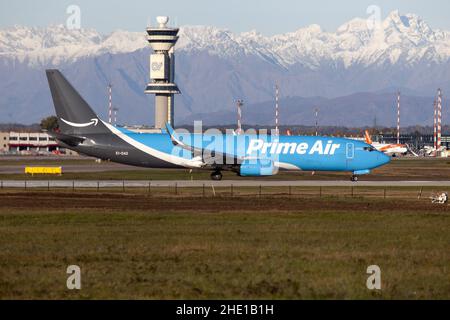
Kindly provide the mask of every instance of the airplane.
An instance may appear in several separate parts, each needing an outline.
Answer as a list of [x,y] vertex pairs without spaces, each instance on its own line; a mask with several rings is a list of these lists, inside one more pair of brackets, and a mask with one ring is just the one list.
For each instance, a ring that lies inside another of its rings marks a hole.
[[[423,152],[423,155],[428,156],[436,156],[437,152],[437,149],[433,146],[424,146],[421,152]],[[438,149],[441,153],[446,151],[448,149],[444,146],[442,146]]]
[[128,130],[122,127],[112,125],[100,119],[89,105],[66,79],[59,70],[49,68],[46,72],[59,126],[56,131],[48,132],[61,146],[89,156],[124,164],[152,168],[197,168],[211,171],[211,180],[222,180],[222,171],[232,171],[241,176],[249,177],[268,176],[276,174],[280,170],[329,171],[342,171],[351,173],[351,181],[357,181],[359,175],[368,174],[373,169],[388,163],[391,158],[364,142],[341,138],[312,136],[285,136],[243,133],[239,135],[218,133],[213,134],[183,132],[173,129],[169,124],[159,133],[141,133]]
[[365,131],[365,142],[375,147],[377,150],[382,152],[388,155],[392,155],[393,156],[401,154],[405,154],[409,151],[408,150],[407,146],[403,144],[388,144],[376,142],[373,142],[369,133],[366,129]]

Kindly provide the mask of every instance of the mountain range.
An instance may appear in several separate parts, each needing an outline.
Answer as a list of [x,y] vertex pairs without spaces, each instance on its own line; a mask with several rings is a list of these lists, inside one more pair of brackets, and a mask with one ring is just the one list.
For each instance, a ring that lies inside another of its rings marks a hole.
[[[327,32],[315,24],[293,32],[267,37],[254,31],[237,34],[228,30],[207,26],[185,26],[180,28],[180,38],[176,46],[176,81],[183,94],[176,96],[176,124],[190,124],[194,120],[202,120],[207,124],[233,123],[236,116],[235,101],[242,98],[245,103],[243,113],[245,122],[255,124],[273,124],[275,84],[280,86],[280,118],[282,124],[313,124],[313,108],[320,108],[320,122],[325,125],[363,126],[372,124],[375,118],[380,125],[393,125],[396,120],[396,90],[402,91],[402,125],[431,124],[433,114],[432,103],[437,87],[450,91],[450,32],[432,29],[423,19],[413,14],[404,14],[394,11],[372,29],[365,19],[357,18],[345,23],[334,32]],[[116,31],[106,36],[90,29],[70,30],[60,25],[43,28],[16,26],[0,31],[0,122],[33,123],[54,112],[44,72],[46,68],[59,68],[101,116],[105,118],[107,111],[107,83],[113,84],[113,104],[119,108],[119,123],[153,124],[153,97],[143,94],[148,78],[148,63],[151,50],[147,44],[145,32]],[[448,119],[450,115],[444,99],[443,120]]]

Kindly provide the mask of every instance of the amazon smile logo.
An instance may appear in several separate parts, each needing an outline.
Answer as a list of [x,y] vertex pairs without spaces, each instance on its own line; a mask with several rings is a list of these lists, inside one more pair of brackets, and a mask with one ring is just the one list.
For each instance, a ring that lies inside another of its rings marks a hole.
[[73,127],[87,127],[92,125],[97,126],[99,120],[96,118],[91,119],[91,121],[86,123],[76,123],[68,121],[62,118],[61,119],[62,121],[67,124]]

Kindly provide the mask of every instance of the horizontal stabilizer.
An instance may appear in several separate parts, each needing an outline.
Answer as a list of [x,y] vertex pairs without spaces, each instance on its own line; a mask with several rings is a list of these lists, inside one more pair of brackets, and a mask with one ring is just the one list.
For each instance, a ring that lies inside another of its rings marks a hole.
[[76,146],[83,142],[86,139],[81,137],[69,135],[57,132],[49,132],[51,131],[47,132],[49,135],[59,141],[60,141],[69,146],[75,147]]

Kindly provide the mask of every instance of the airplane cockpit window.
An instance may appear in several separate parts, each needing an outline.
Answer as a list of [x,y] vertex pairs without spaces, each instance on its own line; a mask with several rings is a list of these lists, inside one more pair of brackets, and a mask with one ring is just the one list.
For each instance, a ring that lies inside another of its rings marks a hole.
[[376,150],[377,149],[372,146],[367,146],[369,147],[364,147],[364,150],[369,151],[369,152],[376,151]]

